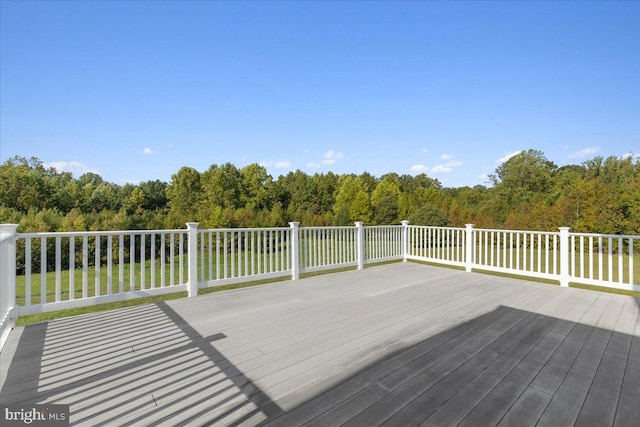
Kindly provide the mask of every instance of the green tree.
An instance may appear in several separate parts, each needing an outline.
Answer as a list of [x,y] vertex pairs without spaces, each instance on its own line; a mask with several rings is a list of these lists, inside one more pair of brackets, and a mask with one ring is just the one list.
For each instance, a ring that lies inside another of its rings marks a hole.
[[317,198],[314,194],[314,183],[312,177],[299,170],[296,170],[279,179],[283,184],[278,183],[278,199],[282,204],[286,211],[286,216],[292,220],[300,222],[303,225],[316,225],[317,207]]
[[398,221],[400,190],[399,185],[399,181],[396,174],[387,174],[383,180],[376,186],[371,196],[371,203],[373,211],[373,219],[374,223],[384,225],[397,223]]
[[87,216],[81,212],[78,208],[74,208],[68,212],[62,220],[61,227],[62,231],[85,231],[89,230],[89,225],[87,220]]
[[258,209],[262,210],[270,208],[274,200],[273,177],[267,173],[266,168],[255,163],[246,166],[240,170],[242,188],[240,192],[240,205],[253,209]]
[[531,149],[522,152],[512,157],[502,164],[496,169],[495,174],[490,177],[496,188],[500,190],[500,194],[505,197],[509,203],[528,202],[537,194],[542,194],[547,192],[551,186],[554,173],[557,168],[555,164],[547,159],[541,151]]
[[167,195],[172,215],[170,219],[170,224],[178,224],[182,227],[181,222],[194,220],[201,201],[203,186],[202,188],[201,175],[197,170],[189,167],[182,167],[177,173],[172,175],[172,179],[171,183],[167,188]]
[[363,182],[365,187],[365,191],[370,195],[378,184],[378,181],[375,176],[367,172],[363,172],[363,173],[359,175],[359,177],[362,181]]
[[356,195],[354,199],[349,208],[349,219],[354,222],[357,221],[361,221],[365,223],[370,223],[372,216],[372,210],[369,196],[364,190],[360,190]]
[[155,180],[153,181],[148,181],[140,183],[139,186],[140,190],[144,193],[144,198],[145,202],[144,207],[145,210],[166,210],[168,206],[167,191],[167,184],[159,180]]
[[[90,200],[91,210],[96,213],[107,210],[114,211],[118,210],[121,204],[118,199],[118,194],[119,188],[115,185],[102,181],[93,189]],[[93,184],[87,184],[88,187],[93,187]]]
[[69,185],[75,182],[71,173],[67,172],[63,172],[61,173],[55,173],[50,176],[50,184],[52,188],[52,201],[53,207],[63,213],[67,213],[76,207],[76,203],[72,194],[68,191]]
[[[349,225],[358,220],[361,220],[362,216],[367,214],[362,210],[365,209],[364,199],[361,194],[358,207],[352,211],[352,206],[360,193],[366,195],[366,184],[360,177],[352,175],[346,175],[342,177],[335,199],[335,202],[333,207],[334,221],[336,225]],[[353,217],[352,214],[357,214],[359,217]]]
[[314,191],[316,197],[313,198],[313,207],[316,214],[320,216],[327,213],[330,213],[335,202],[335,197],[340,181],[340,177],[332,172],[328,172],[327,174],[314,174],[312,178],[312,188]]
[[135,187],[130,193],[124,200],[123,204],[123,208],[127,215],[140,215],[144,212],[146,203],[145,194],[139,187]]
[[84,174],[79,177],[78,182],[80,186],[84,186],[88,184],[90,184],[95,187],[104,182],[104,181],[101,176],[97,174],[92,172],[89,172]]
[[621,208],[623,215],[623,233],[630,235],[640,235],[640,174],[631,182],[630,182],[623,194],[621,196]]
[[603,233],[619,233],[626,234],[638,229],[637,220],[637,181],[640,176],[640,161],[635,160],[631,157],[624,158],[610,157],[604,160],[600,156],[585,163],[587,181],[592,189],[593,197],[582,202],[579,225],[590,232]]
[[54,193],[49,177],[55,173],[52,169],[46,169],[40,160],[34,157],[28,159],[16,156],[6,161],[0,168],[0,202],[3,206],[15,209],[26,214],[31,209],[42,210],[53,206],[51,202]]
[[285,212],[281,203],[279,202],[275,202],[269,213],[268,226],[273,227],[279,227],[288,226]]
[[242,182],[243,178],[240,171],[232,163],[227,163],[221,166],[213,164],[207,171],[202,174],[201,183],[203,193],[202,198],[204,202],[208,207],[219,206],[226,208],[235,209],[239,208],[246,199],[243,190]]
[[439,227],[451,226],[452,224],[446,214],[437,208],[428,205],[423,207],[411,215],[408,219],[412,225],[434,226]]

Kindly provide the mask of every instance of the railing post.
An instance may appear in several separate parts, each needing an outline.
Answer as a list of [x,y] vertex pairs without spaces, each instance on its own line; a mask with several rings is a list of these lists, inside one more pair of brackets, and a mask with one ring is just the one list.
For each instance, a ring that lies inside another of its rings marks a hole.
[[0,261],[0,286],[5,288],[0,290],[0,295],[7,298],[1,305],[4,312],[0,313],[0,350],[1,350],[11,330],[15,325],[15,321],[18,316],[18,311],[16,305],[16,237],[18,224],[1,224],[0,229]]
[[408,230],[409,221],[407,220],[403,220],[402,222],[401,220],[402,228],[402,256],[403,262],[407,262],[408,258],[409,232],[408,234],[409,228]]
[[465,268],[466,272],[471,272],[473,267],[474,261],[474,249],[475,245],[474,236],[474,224],[465,224],[466,228],[465,239]]
[[570,280],[570,254],[569,237],[569,233],[570,227],[559,227],[560,233],[560,285],[563,287],[568,287]]
[[300,276],[300,267],[299,263],[300,259],[299,248],[299,222],[289,222],[291,230],[290,236],[291,242],[291,266],[292,270],[291,275],[292,280],[298,280]]
[[357,269],[361,271],[364,267],[364,258],[365,252],[364,237],[364,231],[363,222],[359,221],[355,222],[356,230],[356,249]]
[[198,267],[197,263],[198,255],[198,248],[197,244],[198,240],[198,227],[199,223],[195,222],[186,223],[188,230],[188,281],[187,285],[188,297],[194,297],[198,295]]

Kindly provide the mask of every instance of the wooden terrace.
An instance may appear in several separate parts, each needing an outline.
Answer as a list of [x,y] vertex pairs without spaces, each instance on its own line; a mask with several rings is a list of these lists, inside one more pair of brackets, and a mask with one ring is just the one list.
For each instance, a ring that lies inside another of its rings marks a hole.
[[1,403],[69,403],[72,425],[101,426],[165,425],[372,426],[514,426],[637,426],[640,419],[640,301],[633,297],[575,289],[407,262],[383,265],[291,281],[80,316],[14,328],[1,354]]

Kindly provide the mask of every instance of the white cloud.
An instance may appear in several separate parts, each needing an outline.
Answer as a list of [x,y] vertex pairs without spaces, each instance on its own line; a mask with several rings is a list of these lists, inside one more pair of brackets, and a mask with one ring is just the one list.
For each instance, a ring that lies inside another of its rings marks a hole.
[[427,148],[423,148],[422,147],[421,152],[426,153],[429,151]]
[[448,163],[438,165],[434,167],[430,170],[430,173],[434,174],[443,173],[448,173],[452,171],[454,167],[457,167],[463,165],[463,162],[454,160],[455,161],[446,162]]
[[56,162],[45,163],[42,165],[48,168],[51,167],[58,171],[62,171],[71,172],[75,176],[79,176],[85,173],[94,173],[99,174],[98,170],[94,168],[91,168],[78,161],[54,161]]
[[329,150],[324,154],[325,160],[334,160],[332,163],[336,163],[335,162],[335,160],[340,160],[345,158],[344,157],[343,153],[339,151],[337,152],[333,150]]
[[290,168],[291,166],[290,162],[288,161],[283,160],[279,160],[275,162],[274,167],[277,169],[283,169]]
[[639,160],[640,158],[640,153],[637,153],[629,152],[620,156],[621,159],[628,159]]
[[500,158],[495,161],[497,163],[503,163],[510,159],[511,158],[521,153],[522,153],[523,150],[518,150],[511,153],[509,153],[504,156]]
[[314,163],[315,162],[311,162],[306,165],[306,167],[309,169],[316,169],[320,168],[320,164]]
[[415,164],[417,165],[412,165],[410,170],[413,172],[418,173],[423,173],[427,171],[427,167],[425,165],[421,164]]
[[440,159],[445,160],[452,159],[450,158],[454,157],[448,154],[442,154],[440,157]]
[[328,150],[330,151],[325,152],[323,156],[323,160],[321,160],[319,164],[312,162],[307,165],[307,167],[317,168],[321,165],[331,165],[335,164],[339,160],[344,159],[344,154],[340,151]]
[[599,152],[601,148],[597,147],[587,147],[582,150],[574,152],[568,155],[569,159],[581,159],[586,158],[595,154]]
[[142,150],[141,154],[148,155],[153,155],[158,153],[152,149],[147,147]]
[[442,164],[434,167],[430,170],[430,173],[433,174],[444,173],[448,173],[452,171],[452,168]]
[[270,160],[271,161],[264,161],[259,163],[259,165],[265,167],[265,168],[269,168],[273,167],[277,169],[286,169],[291,167],[291,163],[289,161],[283,160],[278,160],[274,161]]

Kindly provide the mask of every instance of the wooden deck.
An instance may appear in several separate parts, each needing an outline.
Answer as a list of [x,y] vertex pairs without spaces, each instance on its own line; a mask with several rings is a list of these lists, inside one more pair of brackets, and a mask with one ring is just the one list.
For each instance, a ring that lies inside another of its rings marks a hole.
[[353,426],[455,426],[571,426],[635,426],[640,419],[640,301],[631,297],[580,290],[411,263],[399,263],[287,282],[82,316],[15,328],[1,356],[2,403],[70,403],[72,424],[93,426],[160,425],[184,425]]

